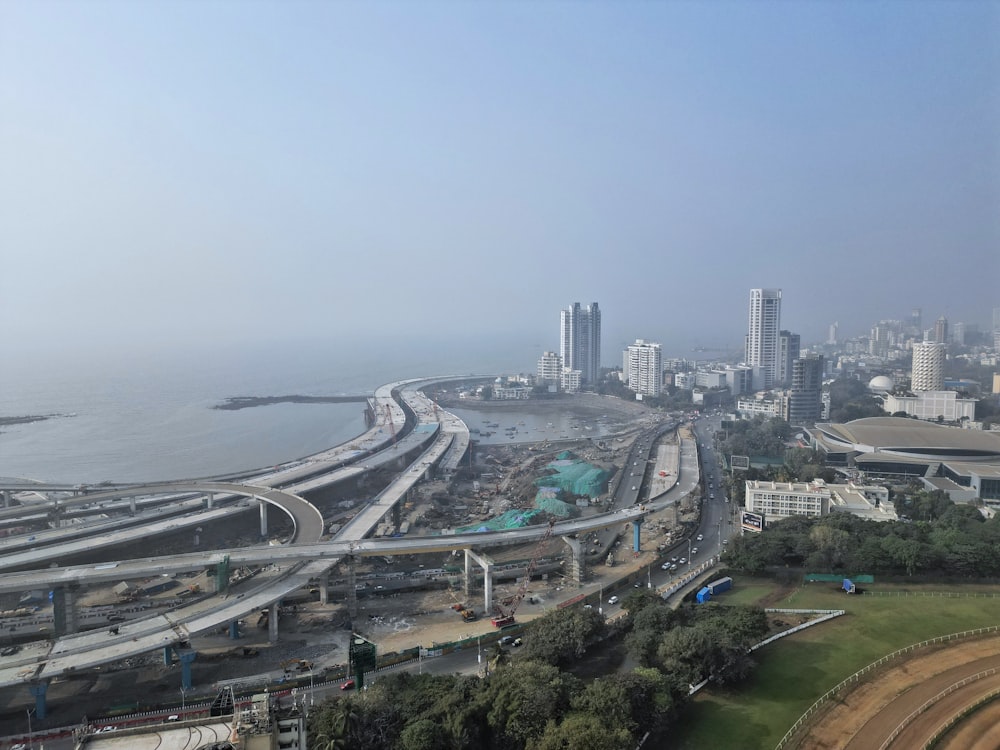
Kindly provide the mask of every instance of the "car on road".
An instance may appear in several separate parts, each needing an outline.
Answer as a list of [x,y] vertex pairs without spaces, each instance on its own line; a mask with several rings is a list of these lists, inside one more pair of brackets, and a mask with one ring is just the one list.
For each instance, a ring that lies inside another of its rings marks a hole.
[[674,555],[676,556],[672,556],[670,559],[671,562],[677,562],[678,560],[678,556]]
[[698,534],[696,538],[697,541],[703,541],[703,536],[702,534]]
[[632,491],[636,491],[637,487],[633,485],[631,488]]
[[619,601],[619,597],[617,596],[613,596],[609,598],[608,603],[610,605],[614,605],[618,603]]
[[687,560],[686,557],[681,557],[679,560],[679,564],[684,565],[682,564],[686,564]]
[[341,684],[340,689],[344,691],[352,689],[355,687],[355,680],[348,680]]
[[519,647],[523,645],[523,640],[521,637],[517,637],[512,643],[513,647]]
[[692,559],[698,552],[699,547],[693,547],[691,552],[692,556]]
[[669,562],[664,562],[661,566],[661,570],[665,571],[670,569],[671,563]]

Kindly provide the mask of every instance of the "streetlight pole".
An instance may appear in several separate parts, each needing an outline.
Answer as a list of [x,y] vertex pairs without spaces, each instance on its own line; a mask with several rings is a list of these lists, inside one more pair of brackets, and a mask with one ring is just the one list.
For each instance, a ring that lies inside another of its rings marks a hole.
[[689,571],[690,571],[692,563],[691,555],[692,543],[690,536],[688,539],[688,554],[687,559]]
[[28,708],[26,710],[28,725],[28,744],[29,750],[33,748],[32,731],[31,719],[32,709]]
[[183,714],[185,707],[185,702],[186,690],[187,689],[182,686],[180,690],[182,697],[182,703],[181,710]]
[[310,684],[310,698],[309,705],[312,706],[314,705],[314,674],[312,669],[309,670]]

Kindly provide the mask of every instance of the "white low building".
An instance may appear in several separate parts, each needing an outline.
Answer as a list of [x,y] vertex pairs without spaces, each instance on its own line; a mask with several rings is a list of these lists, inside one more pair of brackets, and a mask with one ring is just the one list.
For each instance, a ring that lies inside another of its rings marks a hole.
[[958,398],[957,392],[939,390],[916,392],[910,395],[898,395],[887,393],[883,398],[883,409],[890,414],[901,412],[919,419],[932,421],[940,418],[947,422],[956,422],[964,419],[974,420],[976,400]]
[[745,504],[748,511],[763,515],[766,523],[792,516],[804,516],[819,517],[832,512],[846,512],[875,520],[896,520],[895,509],[889,501],[889,489],[879,486],[866,486],[850,483],[845,485],[827,484],[820,478],[808,483],[782,482],[751,480],[745,482],[746,497]]

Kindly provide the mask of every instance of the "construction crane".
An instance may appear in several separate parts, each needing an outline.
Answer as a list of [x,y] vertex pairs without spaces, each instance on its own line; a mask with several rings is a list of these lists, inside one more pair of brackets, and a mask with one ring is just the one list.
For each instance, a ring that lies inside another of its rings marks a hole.
[[533,554],[520,585],[515,595],[494,606],[495,615],[491,620],[492,625],[499,628],[514,623],[514,615],[525,595],[530,581],[546,543],[552,535],[556,519],[551,519],[548,524],[546,531],[535,547]]

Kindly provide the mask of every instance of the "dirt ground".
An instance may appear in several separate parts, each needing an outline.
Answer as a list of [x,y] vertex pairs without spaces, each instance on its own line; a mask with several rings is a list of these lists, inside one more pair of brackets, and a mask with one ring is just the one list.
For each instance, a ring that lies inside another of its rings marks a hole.
[[938,750],[996,750],[1000,745],[1000,701],[995,701],[980,709],[965,719],[943,737],[938,746]]
[[[818,750],[878,750],[893,731],[915,710],[946,688],[977,672],[1000,666],[1000,636],[992,636],[919,650],[909,657],[894,663],[840,697],[810,728],[796,746]],[[1000,686],[1000,676],[977,681],[939,701],[922,714],[893,742],[892,747],[905,748],[919,747],[951,717],[985,693]]]
[[[194,691],[187,696],[189,702],[213,697],[218,680],[273,674],[280,677],[282,662],[295,657],[312,661],[317,671],[344,663],[352,629],[374,640],[382,654],[496,632],[485,615],[473,622],[465,622],[450,606],[458,601],[481,612],[483,605],[481,588],[465,600],[460,590],[437,589],[363,596],[359,601],[358,618],[351,622],[342,594],[331,596],[331,603],[301,602],[294,616],[281,620],[279,641],[270,645],[265,632],[246,622],[241,640],[230,640],[225,633],[200,635],[191,641],[199,655],[193,666]],[[422,484],[402,514],[413,526],[411,534],[434,533],[430,517],[449,527],[500,514],[510,507],[525,507],[533,480],[545,456],[574,445],[551,446],[544,454],[527,442],[484,447],[476,451],[475,476],[502,466],[503,486],[500,492],[473,492],[472,479],[435,480]],[[136,700],[154,703],[179,699],[180,667],[163,665],[161,654],[151,654],[94,672],[52,682],[48,694],[51,716],[47,726],[66,725]],[[690,510],[686,513],[664,512],[642,527],[644,551],[636,560],[625,554],[613,569],[604,565],[604,553],[589,561],[587,581],[582,586],[566,579],[558,569],[545,580],[532,582],[516,616],[519,622],[530,622],[560,601],[607,586],[655,561],[655,547],[679,521],[695,520],[696,514]],[[570,410],[576,415],[613,414],[626,440],[607,440],[607,449],[597,449],[590,440],[580,440],[580,457],[618,470],[632,441],[626,437],[653,416],[646,406],[593,395],[576,399],[532,402],[531,411]],[[359,574],[463,564],[462,556],[437,555],[387,562],[375,557],[358,566]],[[32,701],[26,690],[0,690],[0,717],[0,734],[20,731],[24,710]],[[490,550],[497,563],[531,558],[535,546]],[[543,558],[555,559],[566,554],[566,544],[553,538],[542,552]],[[84,606],[111,603],[114,596],[102,589],[87,594]],[[517,590],[514,579],[495,585],[495,599],[501,599]],[[241,657],[242,648],[257,649],[256,656]],[[199,577],[184,582],[208,585]],[[600,512],[596,505],[583,513]]]

